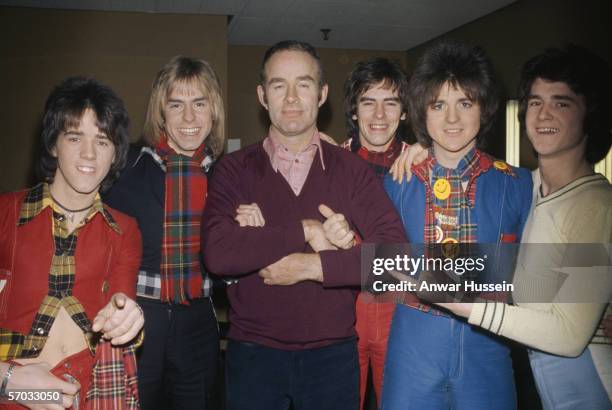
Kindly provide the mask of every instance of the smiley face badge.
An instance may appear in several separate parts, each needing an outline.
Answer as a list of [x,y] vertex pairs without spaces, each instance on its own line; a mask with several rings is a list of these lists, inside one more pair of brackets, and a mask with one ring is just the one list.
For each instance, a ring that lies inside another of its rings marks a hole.
[[493,162],[493,166],[497,169],[501,171],[505,171],[509,168],[506,162],[498,160],[497,160]]
[[440,200],[446,200],[450,196],[451,190],[451,186],[448,180],[444,178],[438,178],[434,184],[433,189],[434,195]]

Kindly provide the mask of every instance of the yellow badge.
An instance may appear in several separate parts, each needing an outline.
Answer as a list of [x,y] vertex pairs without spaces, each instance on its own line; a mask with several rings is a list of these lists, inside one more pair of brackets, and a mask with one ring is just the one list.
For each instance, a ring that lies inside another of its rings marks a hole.
[[448,180],[444,178],[439,178],[434,184],[433,188],[434,194],[438,199],[443,200],[447,199],[450,195],[451,191],[451,186]]
[[442,252],[445,257],[450,258],[456,258],[459,252],[459,242],[456,238],[446,237],[442,242]]
[[503,171],[507,170],[508,168],[508,164],[503,161],[497,160],[493,162],[493,166],[497,169]]

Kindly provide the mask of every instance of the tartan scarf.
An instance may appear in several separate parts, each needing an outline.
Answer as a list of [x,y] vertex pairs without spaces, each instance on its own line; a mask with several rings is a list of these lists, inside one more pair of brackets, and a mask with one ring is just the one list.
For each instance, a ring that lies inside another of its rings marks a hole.
[[135,348],[133,344],[124,347],[114,346],[108,341],[102,341],[96,349],[96,362],[93,368],[90,388],[87,393],[86,410],[135,410],[140,409],[138,390]]
[[176,153],[168,144],[166,135],[161,137],[159,143],[156,147],[156,152],[165,164],[166,168],[165,185],[165,206],[160,270],[161,280],[161,301],[188,305],[190,300],[202,297],[202,287],[203,281],[200,257],[200,230],[202,214],[204,209],[207,191],[207,177],[202,166],[211,154],[203,143],[191,157]]
[[[452,170],[443,167],[436,161],[431,148],[426,160],[419,164],[412,166],[413,175],[425,185],[425,205],[424,236],[425,252],[427,257],[446,257],[443,246],[435,245],[451,238],[462,244],[477,243],[477,223],[472,223],[470,212],[475,205],[476,189],[476,179],[491,168],[493,161],[489,155],[474,148],[462,158],[456,169]],[[406,293],[403,303],[424,312],[430,312],[434,315],[443,316],[449,316],[446,312],[433,307],[427,302],[419,300],[414,294]],[[434,189],[435,183],[442,178],[446,179],[450,184],[448,197],[443,199],[435,196]],[[470,253],[470,247],[464,245],[458,249],[462,252]],[[462,182],[467,183],[464,188]],[[508,166],[508,172],[512,172]]]
[[[460,243],[476,243],[477,225],[471,223],[470,210],[474,206],[476,190],[476,178],[490,168],[492,162],[488,156],[477,149],[473,149],[464,156],[455,169],[447,169],[438,164],[431,149],[428,158],[420,164],[413,167],[414,175],[425,184],[426,192],[426,211],[424,229],[424,243],[431,244],[443,242],[451,238]],[[446,179],[450,186],[448,198],[437,197],[434,192],[435,183],[442,179]],[[462,183],[466,183],[465,190]]]
[[396,137],[394,137],[389,147],[383,152],[371,152],[361,145],[358,137],[351,137],[341,144],[341,147],[350,151],[356,153],[370,165],[380,179],[383,179],[396,159],[401,153],[407,144],[403,142]]
[[362,158],[368,162],[368,163],[373,169],[378,177],[382,180],[389,171],[390,167],[401,153],[402,145],[396,138],[394,138],[385,152],[378,152],[370,151],[361,145],[357,151],[357,154]]
[[[448,241],[456,241],[463,244],[476,242],[476,225],[471,223],[470,216],[470,203],[469,196],[471,176],[475,166],[478,162],[478,155],[475,149],[472,149],[461,159],[455,169],[449,169],[442,166],[433,158],[430,174],[430,184],[434,191],[432,196],[434,231],[434,242],[441,243]],[[448,198],[441,198],[436,195],[435,189],[437,183],[441,183],[447,180],[450,186]]]

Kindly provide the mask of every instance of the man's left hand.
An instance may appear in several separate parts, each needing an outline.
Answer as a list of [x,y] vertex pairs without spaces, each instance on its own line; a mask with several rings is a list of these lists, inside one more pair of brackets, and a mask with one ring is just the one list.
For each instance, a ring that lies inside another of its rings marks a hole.
[[293,253],[259,271],[259,276],[263,278],[265,284],[270,285],[290,285],[307,280],[323,282],[323,278],[321,261],[318,254],[297,253]]
[[323,229],[325,233],[325,236],[330,243],[335,246],[342,249],[349,249],[353,247],[355,243],[355,234],[350,228],[348,222],[343,214],[335,212],[325,204],[320,204],[318,208],[320,213],[327,219],[323,224]]
[[93,321],[92,330],[95,332],[103,332],[103,338],[111,340],[112,345],[119,345],[127,343],[136,337],[144,325],[144,319],[143,312],[135,301],[119,291],[113,295],[110,302],[102,309],[98,313]]
[[417,143],[406,147],[404,146],[402,152],[394,162],[390,168],[389,172],[394,180],[401,184],[405,175],[406,181],[410,181],[412,174],[411,167],[420,163],[426,159],[428,155],[428,149]]
[[251,227],[261,227],[265,226],[265,220],[261,211],[257,203],[252,203],[249,205],[245,204],[241,204],[236,210],[236,215],[234,219],[239,223],[240,227],[250,226]]

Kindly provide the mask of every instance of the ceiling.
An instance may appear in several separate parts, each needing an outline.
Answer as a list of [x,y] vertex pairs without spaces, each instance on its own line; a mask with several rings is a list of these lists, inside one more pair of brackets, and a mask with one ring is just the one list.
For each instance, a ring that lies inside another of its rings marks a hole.
[[[280,40],[295,39],[309,42],[317,47],[389,50],[406,50],[517,1],[515,0],[300,0],[0,0],[0,5],[45,8],[163,13],[209,14],[230,16],[228,30],[228,43],[234,45],[270,45]],[[332,29],[326,42],[320,29]]]

